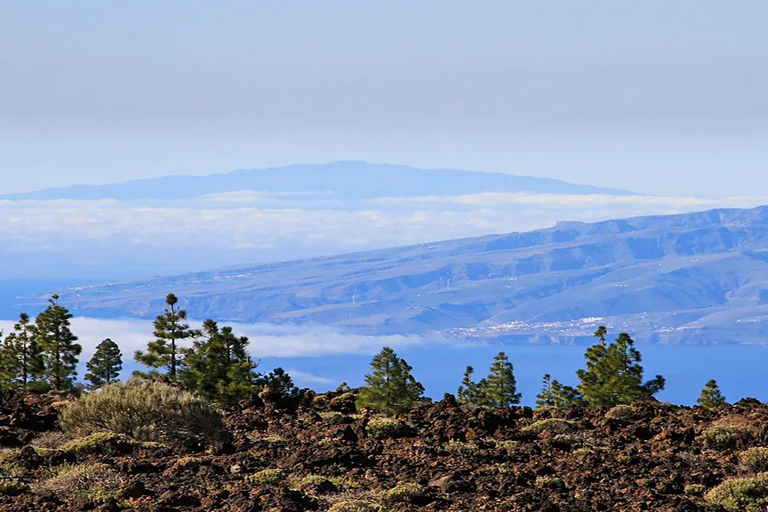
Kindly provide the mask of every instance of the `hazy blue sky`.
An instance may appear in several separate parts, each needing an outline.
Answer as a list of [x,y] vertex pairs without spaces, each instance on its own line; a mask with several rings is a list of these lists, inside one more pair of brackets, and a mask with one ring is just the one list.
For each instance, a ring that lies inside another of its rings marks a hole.
[[99,183],[176,173],[201,174],[298,162],[352,159],[530,174],[649,192],[695,195],[748,195],[768,181],[768,3],[763,0],[583,1],[516,2],[508,0],[471,2],[450,0],[182,1],[4,0],[0,7],[0,193],[80,182]]

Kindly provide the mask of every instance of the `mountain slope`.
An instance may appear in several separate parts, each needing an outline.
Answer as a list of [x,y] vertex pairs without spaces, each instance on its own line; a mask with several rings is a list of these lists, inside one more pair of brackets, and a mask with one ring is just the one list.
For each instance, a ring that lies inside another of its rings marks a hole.
[[524,192],[566,194],[595,194],[630,195],[628,191],[573,184],[551,179],[493,173],[456,170],[428,170],[399,165],[347,161],[322,164],[305,164],[254,170],[240,170],[229,173],[205,176],[173,176],[101,186],[76,186],[0,196],[0,199],[32,199],[36,200],[75,199],[93,200],[100,199],[132,200],[143,199],[174,199],[198,197],[211,194],[250,190],[277,193],[311,193],[324,197],[354,199],[381,197],[445,196],[490,192]]
[[696,342],[765,341],[768,336],[768,206],[749,210],[718,210],[682,215],[647,217],[594,223],[566,222],[546,230],[491,236],[236,269],[82,288],[65,292],[63,301],[87,314],[151,316],[161,309],[163,296],[172,291],[183,298],[192,317],[236,321],[334,325],[341,329],[373,334],[406,333],[453,335],[460,337],[558,340],[587,334],[597,321],[642,334],[647,340]]

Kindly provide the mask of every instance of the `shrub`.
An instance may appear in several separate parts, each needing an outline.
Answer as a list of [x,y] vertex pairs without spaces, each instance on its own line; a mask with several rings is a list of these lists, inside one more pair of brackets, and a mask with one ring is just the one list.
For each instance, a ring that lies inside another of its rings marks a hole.
[[478,447],[474,444],[451,440],[445,446],[445,450],[451,454],[462,455],[467,456],[476,455],[479,451]]
[[690,484],[685,487],[684,492],[686,495],[699,497],[703,495],[706,489],[705,485],[699,484]]
[[424,497],[427,491],[426,487],[413,483],[407,483],[398,485],[395,487],[382,493],[381,498],[386,503],[411,503]]
[[35,485],[36,493],[47,492],[61,496],[86,498],[95,501],[104,501],[115,495],[121,489],[123,481],[119,474],[105,464],[88,464],[68,465],[62,467],[51,477]]
[[739,460],[744,469],[750,472],[759,473],[768,471],[768,448],[764,447],[755,447],[746,450],[739,454]]
[[374,503],[358,500],[354,500],[350,501],[342,501],[336,503],[329,508],[328,512],[381,512],[383,511],[382,507]]
[[298,480],[294,480],[291,484],[290,487],[294,489],[298,489],[302,490],[321,487],[328,485],[336,488],[346,486],[354,487],[351,482],[343,478],[338,477],[310,474]]
[[71,440],[59,446],[58,449],[68,452],[82,455],[96,453],[100,453],[104,454],[118,452],[124,447],[129,447],[129,443],[126,437],[117,434],[105,432],[98,432],[82,438]]
[[378,439],[395,438],[404,435],[407,431],[407,426],[402,422],[398,420],[390,418],[373,418],[368,423],[366,429],[369,435],[374,438]]
[[564,483],[560,478],[553,476],[538,476],[535,481],[535,488],[541,490],[560,490],[564,488]]
[[56,449],[70,441],[70,438],[62,432],[56,431],[52,431],[43,434],[35,439],[30,443],[32,447],[47,450],[52,450]]
[[25,485],[22,480],[27,470],[15,464],[3,463],[0,466],[0,493],[5,494],[16,494],[21,492],[25,489]]
[[698,437],[697,441],[706,448],[717,450],[724,450],[733,448],[743,442],[748,435],[748,431],[742,427],[736,426],[715,426],[706,430]]
[[116,383],[105,386],[102,390],[85,396],[67,406],[62,413],[61,426],[66,433],[80,438],[99,432],[106,432],[125,435],[141,441],[161,441],[171,444],[221,442],[227,438],[221,418],[206,402],[183,390],[163,383],[150,381],[131,380],[125,383]]
[[579,444],[579,439],[575,435],[569,434],[555,434],[551,439],[552,444],[556,446],[561,448],[568,449],[574,446]]
[[606,420],[621,421],[629,420],[633,418],[635,414],[635,409],[629,405],[622,404],[613,407],[606,412],[605,416]]
[[544,433],[557,434],[566,434],[576,430],[576,426],[574,422],[567,420],[555,418],[550,418],[535,422],[523,428],[521,431],[527,434],[540,434]]
[[763,509],[764,505],[768,505],[768,474],[761,474],[754,477],[746,478],[737,478],[726,480],[716,487],[707,492],[704,497],[707,502],[713,505],[718,505],[729,511],[740,511],[757,512]]
[[250,482],[262,485],[275,485],[286,479],[286,472],[280,469],[266,469],[245,477]]

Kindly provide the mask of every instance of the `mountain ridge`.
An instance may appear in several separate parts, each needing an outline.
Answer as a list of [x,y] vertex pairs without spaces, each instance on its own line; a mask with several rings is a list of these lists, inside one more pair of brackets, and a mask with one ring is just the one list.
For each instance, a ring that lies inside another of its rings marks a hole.
[[79,288],[62,292],[62,298],[78,312],[97,315],[150,317],[161,309],[165,293],[177,293],[193,318],[215,317],[225,321],[331,325],[342,330],[374,335],[393,334],[527,341],[568,341],[588,333],[596,322],[608,323],[614,328],[640,333],[651,341],[719,343],[733,341],[765,341],[768,336],[768,206],[751,209],[721,209],[689,214],[640,217],[592,223],[561,223],[544,230],[478,237],[347,254]]
[[175,175],[103,185],[80,185],[52,188],[29,192],[0,195],[0,199],[10,200],[99,199],[133,200],[142,199],[177,199],[248,190],[285,194],[296,193],[300,194],[311,193],[325,197],[364,198],[399,197],[412,197],[424,195],[448,196],[487,192],[528,192],[537,193],[634,195],[630,191],[569,183],[556,179],[496,173],[450,169],[423,169],[403,165],[370,163],[358,161],[338,161],[321,164],[300,164],[260,169],[243,169],[225,173],[200,176],[190,175]]

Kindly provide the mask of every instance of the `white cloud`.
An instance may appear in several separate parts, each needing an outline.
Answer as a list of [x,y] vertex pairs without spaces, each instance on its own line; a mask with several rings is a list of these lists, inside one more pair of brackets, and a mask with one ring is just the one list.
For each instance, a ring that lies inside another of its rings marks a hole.
[[338,382],[337,380],[315,375],[308,372],[297,370],[293,368],[290,368],[285,370],[292,378],[296,384],[301,385],[318,384],[327,385],[334,384]]
[[[337,332],[332,327],[264,324],[248,324],[232,323],[235,332],[249,337],[250,341],[249,350],[254,358],[271,357],[297,357],[351,354],[375,354],[384,346],[394,346],[415,345],[422,342],[421,338],[414,336],[369,336]],[[120,346],[124,361],[130,361],[135,350],[146,348],[147,342],[153,339],[153,328],[151,320],[137,319],[121,319],[117,320],[82,317],[74,317],[72,321],[72,332],[78,336],[83,349],[80,359],[85,361],[89,360],[98,344],[106,338],[110,338]],[[0,329],[7,333],[11,330],[15,321],[11,320],[0,320]],[[192,320],[192,325],[198,325],[202,322]]]
[[490,193],[449,197],[386,198],[341,205],[335,202],[301,196],[265,196],[261,194],[237,193],[210,197],[188,203],[172,202],[167,205],[126,203],[115,201],[0,201],[0,277],[32,276],[37,277],[96,276],[99,280],[144,275],[180,273],[234,265],[293,259],[416,243],[549,227],[562,220],[594,221],[639,215],[681,213],[717,207],[748,207],[768,203],[765,197],[710,199],[682,197],[527,194]]

